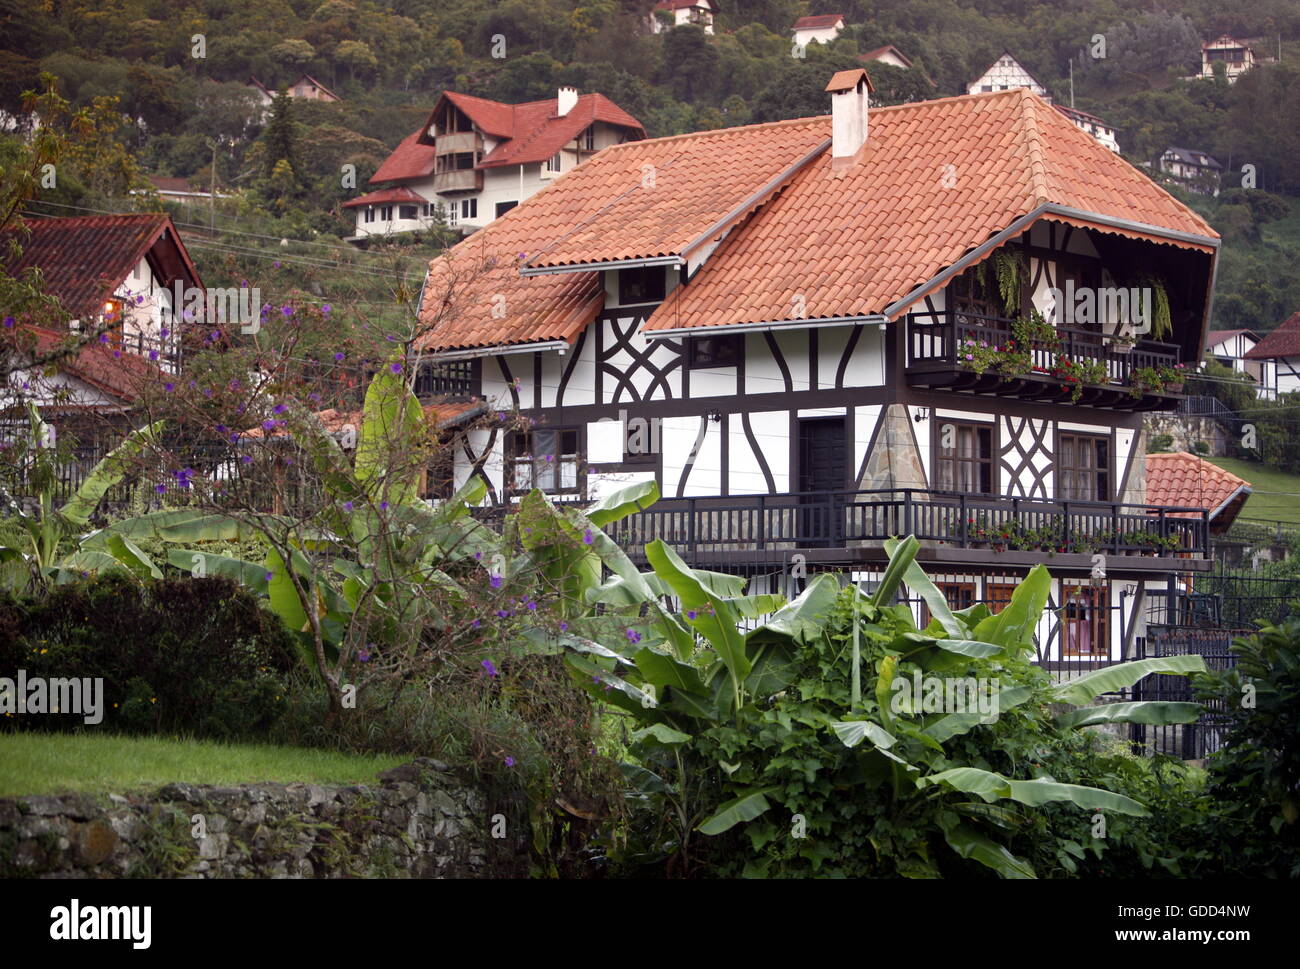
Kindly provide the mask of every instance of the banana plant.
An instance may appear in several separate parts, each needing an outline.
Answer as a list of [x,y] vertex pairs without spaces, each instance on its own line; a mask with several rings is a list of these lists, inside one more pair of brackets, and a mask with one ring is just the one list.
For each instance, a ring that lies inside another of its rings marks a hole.
[[[124,536],[114,536],[111,541],[95,541],[96,531],[85,533],[94,512],[105,494],[128,475],[132,462],[155,440],[164,423],[159,421],[129,432],[121,443],[92,468],[71,498],[59,509],[54,508],[54,487],[57,458],[53,450],[42,445],[52,437],[49,426],[34,405],[28,404],[32,438],[36,465],[34,479],[39,482],[39,513],[31,516],[8,496],[4,496],[7,512],[17,520],[28,536],[25,546],[0,547],[0,560],[22,560],[28,565],[31,577],[39,584],[69,582],[86,573],[116,570],[142,578],[161,578],[162,573],[147,555]],[[61,554],[67,543],[76,537],[79,546],[71,553]]]

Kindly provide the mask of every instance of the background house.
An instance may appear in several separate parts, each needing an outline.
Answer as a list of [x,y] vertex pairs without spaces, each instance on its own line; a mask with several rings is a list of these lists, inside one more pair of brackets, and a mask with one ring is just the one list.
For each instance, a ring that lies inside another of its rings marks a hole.
[[[1022,88],[1032,91],[1051,105],[1052,99],[1046,87],[1042,84],[1008,52],[1004,51],[987,70],[967,86],[967,94],[985,93]],[[1086,132],[1112,151],[1119,152],[1115,128],[1094,115],[1063,105],[1054,105],[1077,128]]]
[[1207,336],[1206,354],[1225,366],[1248,376],[1256,383],[1260,397],[1272,397],[1276,395],[1276,363],[1272,359],[1250,358],[1246,356],[1260,343],[1261,337],[1251,329],[1212,331]]
[[[953,604],[1000,603],[1025,570],[1051,556],[1053,612],[1039,636],[1044,660],[1071,668],[1125,656],[1143,625],[1147,590],[1170,590],[1171,576],[1210,568],[1207,510],[1152,507],[1146,495],[1142,413],[1176,406],[1177,395],[1131,381],[1136,368],[1200,360],[1218,238],[1203,220],[1027,90],[1015,90],[870,109],[867,75],[841,71],[828,86],[832,115],[691,134],[610,148],[432,264],[421,318],[431,329],[424,349],[441,365],[471,365],[472,392],[521,410],[537,424],[525,432],[471,431],[457,463],[458,481],[482,475],[497,502],[537,486],[563,499],[596,498],[634,481],[656,480],[665,499],[619,526],[630,547],[661,537],[693,564],[751,575],[755,590],[784,588],[795,555],[810,568],[846,569],[861,583],[877,582],[888,536],[913,533],[923,541],[922,560]],[[1060,346],[1031,337],[1033,366],[1010,378],[972,368],[973,347],[1006,345],[1016,318],[1034,309],[1054,317],[1054,287],[1115,285],[1139,264],[1165,281],[1174,328],[1166,342],[1112,350],[1101,324],[1054,327]],[[990,259],[1024,268],[1009,307],[978,266]],[[1099,369],[1075,398],[1061,359],[1086,362]],[[938,158],[979,166],[987,177],[946,182]],[[1106,578],[1093,581],[1094,552],[1106,553]],[[641,182],[645,166],[662,173],[651,190]]]
[[714,14],[709,0],[661,0],[653,6],[650,18],[650,26],[653,33],[659,33],[677,26],[690,24],[701,27],[706,34],[714,34],[713,20]]
[[1245,353],[1244,360],[1264,366],[1262,390],[1269,396],[1300,391],[1300,311],[1297,311]]
[[1162,153],[1159,159],[1159,170],[1188,183],[1187,188],[1206,194],[1218,194],[1220,177],[1223,167],[1217,160],[1203,151],[1172,146]]
[[1255,65],[1256,60],[1254,52],[1251,47],[1228,35],[1224,35],[1212,41],[1202,44],[1200,78],[1211,80],[1214,76],[1214,64],[1223,62],[1228,83],[1233,83],[1242,74]]
[[580,95],[576,89],[565,86],[554,99],[513,105],[446,91],[439,99],[425,125],[404,139],[369,181],[377,189],[344,204],[356,212],[356,239],[424,228],[434,224],[440,210],[448,226],[469,232],[482,227],[604,147],[645,137],[641,123],[600,93]]
[[802,47],[812,42],[827,44],[836,39],[846,26],[842,14],[827,14],[802,17],[795,21],[792,27],[792,37],[795,44]]

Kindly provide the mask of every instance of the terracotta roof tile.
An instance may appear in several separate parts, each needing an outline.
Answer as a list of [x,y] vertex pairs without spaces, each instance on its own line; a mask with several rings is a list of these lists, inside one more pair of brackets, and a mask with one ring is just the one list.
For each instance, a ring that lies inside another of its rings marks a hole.
[[1300,311],[1297,311],[1272,331],[1264,336],[1257,345],[1245,354],[1245,359],[1263,359],[1293,357],[1300,357]]
[[793,26],[794,30],[812,29],[832,27],[844,19],[842,14],[829,14],[825,15],[816,15],[803,17],[796,20]]
[[1146,498],[1149,504],[1207,509],[1216,527],[1226,527],[1236,515],[1252,489],[1249,482],[1197,456],[1184,452],[1148,454],[1146,458]]
[[369,180],[371,184],[379,184],[384,182],[409,179],[426,178],[433,173],[435,164],[435,149],[433,145],[420,143],[419,140],[426,128],[422,127],[403,139]]
[[399,185],[366,194],[343,204],[342,208],[349,208],[367,205],[400,203],[424,203],[430,200],[403,185]]
[[111,295],[145,255],[164,234],[169,232],[176,241],[187,274],[197,285],[201,285],[169,216],[162,212],[58,218],[28,218],[25,224],[31,235],[21,242],[22,252],[17,260],[9,260],[7,244],[14,229],[0,235],[0,262],[8,274],[14,275],[30,267],[40,268],[47,293],[57,296],[73,318],[96,315],[102,300]]
[[[162,376],[161,369],[146,358],[129,352],[115,351],[110,346],[91,344],[80,349],[76,355],[61,359],[57,363],[58,369],[79,379],[85,383],[126,403],[132,403],[138,398],[147,384],[159,381]],[[32,325],[25,328],[36,335],[36,351],[44,353],[54,350],[63,344],[67,334]]]
[[[851,168],[835,169],[829,156],[830,117],[819,117],[642,141],[604,150],[433,263],[421,311],[427,325],[437,324],[427,346],[446,349],[574,339],[604,302],[598,274],[587,271],[521,277],[520,270],[698,253],[714,242],[721,242],[690,282],[675,289],[647,322],[647,330],[797,320],[795,294],[802,297],[805,319],[874,315],[906,297],[974,248],[1047,203],[1084,215],[1040,214],[1131,237],[1213,251],[1217,235],[1201,218],[1029,91],[1021,89],[871,109],[868,142]],[[1132,228],[1089,221],[1087,214],[1138,224]],[[1171,239],[1169,232],[1189,234],[1205,242]]]

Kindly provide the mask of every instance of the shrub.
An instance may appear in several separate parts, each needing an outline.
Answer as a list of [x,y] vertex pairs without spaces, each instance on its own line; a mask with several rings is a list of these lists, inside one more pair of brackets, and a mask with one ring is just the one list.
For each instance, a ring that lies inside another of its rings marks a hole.
[[1277,626],[1266,626],[1257,634],[1236,640],[1231,649],[1238,659],[1236,668],[1204,673],[1194,680],[1202,699],[1218,702],[1226,712],[1230,725],[1225,745],[1207,761],[1212,814],[1206,823],[1230,874],[1254,877],[1300,878],[1300,748],[1295,741],[1300,732],[1300,619],[1292,618]]
[[[232,581],[218,578],[139,582],[121,573],[109,573],[93,579],[54,587],[40,598],[0,600],[0,675],[11,677],[21,668],[30,677],[103,677],[104,718],[97,728],[133,733],[179,733],[213,737],[247,736],[265,732],[284,704],[285,679],[294,662],[290,642],[279,621]],[[41,728],[71,729],[83,724],[81,715],[17,714],[3,721]]]

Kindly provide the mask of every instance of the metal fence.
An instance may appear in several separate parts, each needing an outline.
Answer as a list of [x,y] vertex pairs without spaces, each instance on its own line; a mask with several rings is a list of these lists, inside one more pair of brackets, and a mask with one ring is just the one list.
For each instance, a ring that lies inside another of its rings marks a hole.
[[[1138,750],[1149,755],[1157,753],[1172,755],[1185,760],[1204,758],[1221,747],[1231,721],[1222,702],[1215,700],[1204,703],[1207,708],[1193,724],[1151,725],[1129,724],[1130,739]],[[1147,636],[1138,641],[1136,659],[1200,654],[1209,670],[1221,671],[1235,666],[1236,659],[1230,650],[1233,640],[1252,631],[1244,629],[1154,625],[1148,627]],[[1197,702],[1190,678],[1182,675],[1149,675],[1124,693],[1124,699],[1134,701]]]

